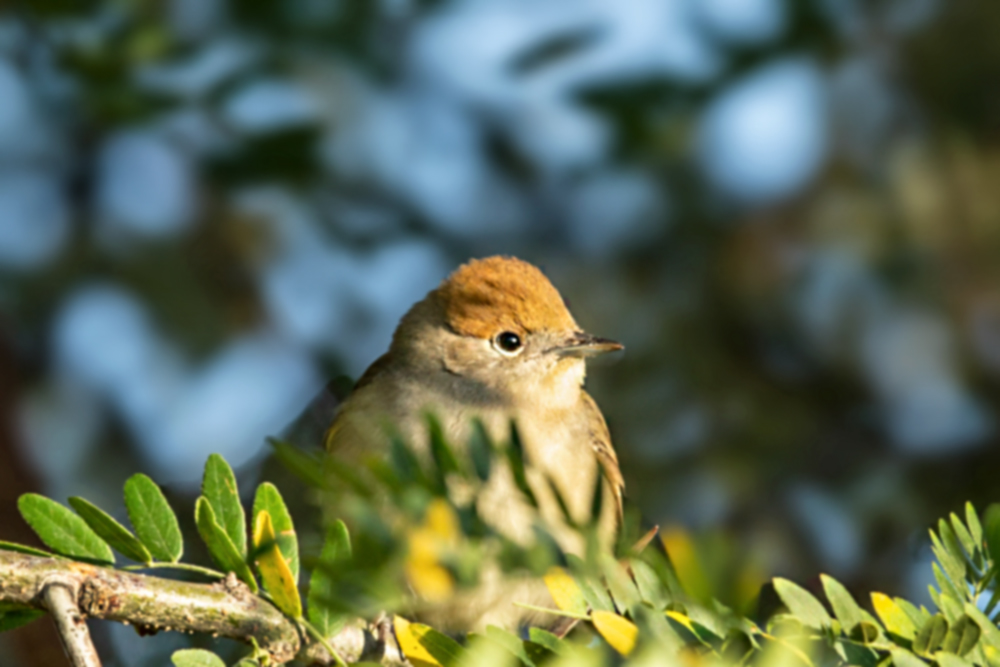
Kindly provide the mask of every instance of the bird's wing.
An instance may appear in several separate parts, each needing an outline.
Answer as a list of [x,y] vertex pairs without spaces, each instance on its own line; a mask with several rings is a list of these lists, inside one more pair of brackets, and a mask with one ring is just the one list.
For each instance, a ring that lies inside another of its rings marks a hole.
[[385,353],[372,363],[355,384],[350,394],[341,406],[325,433],[323,440],[324,450],[333,451],[336,447],[337,442],[342,434],[346,421],[343,417],[345,405],[358,395],[359,390],[370,384],[380,375],[387,370],[391,363],[389,353]]
[[582,393],[588,414],[587,419],[589,426],[590,443],[597,459],[601,466],[603,473],[613,492],[616,505],[616,511],[620,522],[623,514],[624,480],[620,470],[616,453],[611,442],[610,433],[603,415],[594,400],[587,392],[583,391]]

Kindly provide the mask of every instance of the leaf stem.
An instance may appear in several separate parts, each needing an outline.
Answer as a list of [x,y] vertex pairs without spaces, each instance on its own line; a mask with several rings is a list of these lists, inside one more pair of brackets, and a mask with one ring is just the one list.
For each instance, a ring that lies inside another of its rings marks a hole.
[[143,564],[126,566],[120,569],[131,571],[138,571],[152,569],[172,569],[188,571],[219,579],[225,578],[226,574],[212,569],[192,564],[184,563],[174,563],[152,562]]
[[347,663],[345,662],[316,628],[303,617],[299,617],[297,620],[307,631],[309,635],[319,642],[335,661],[339,667],[347,667]]

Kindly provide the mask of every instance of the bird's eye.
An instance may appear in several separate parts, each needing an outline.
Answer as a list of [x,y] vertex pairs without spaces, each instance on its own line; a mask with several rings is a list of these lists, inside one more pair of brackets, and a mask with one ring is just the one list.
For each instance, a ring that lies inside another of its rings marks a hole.
[[497,335],[493,341],[498,350],[509,355],[515,354],[521,349],[523,344],[520,336],[514,332],[506,331]]

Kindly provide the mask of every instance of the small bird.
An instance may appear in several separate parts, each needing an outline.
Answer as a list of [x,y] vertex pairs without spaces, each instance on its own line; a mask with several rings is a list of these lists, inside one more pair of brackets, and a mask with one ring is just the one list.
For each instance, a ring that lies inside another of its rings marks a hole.
[[[575,520],[588,521],[597,476],[603,473],[604,500],[598,525],[603,544],[610,550],[621,517],[624,483],[604,417],[592,397],[583,388],[586,357],[624,348],[620,343],[582,332],[558,291],[537,267],[513,257],[496,256],[464,263],[401,318],[389,350],[368,368],[338,411],[324,438],[328,452],[345,461],[360,460],[374,452],[388,452],[388,423],[419,452],[428,450],[427,412],[439,418],[447,441],[458,448],[468,441],[475,418],[480,420],[495,443],[509,439],[512,418],[516,423],[523,444],[529,485],[538,501],[539,509],[563,550],[583,554],[580,536],[566,526],[548,479],[558,488]],[[490,623],[510,628],[540,619],[512,602],[552,605],[552,600],[540,582],[503,583],[495,576],[422,618],[437,627],[455,631],[481,629]],[[523,544],[531,543],[533,511],[518,490],[508,468],[492,474],[476,505],[481,517],[499,532]]]

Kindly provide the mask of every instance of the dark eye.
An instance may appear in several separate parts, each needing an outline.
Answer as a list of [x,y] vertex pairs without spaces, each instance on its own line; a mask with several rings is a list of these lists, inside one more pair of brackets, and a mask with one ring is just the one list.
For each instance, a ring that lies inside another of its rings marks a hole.
[[508,353],[513,353],[518,351],[522,345],[521,337],[516,333],[507,331],[501,333],[496,336],[495,341],[496,346],[502,351]]

